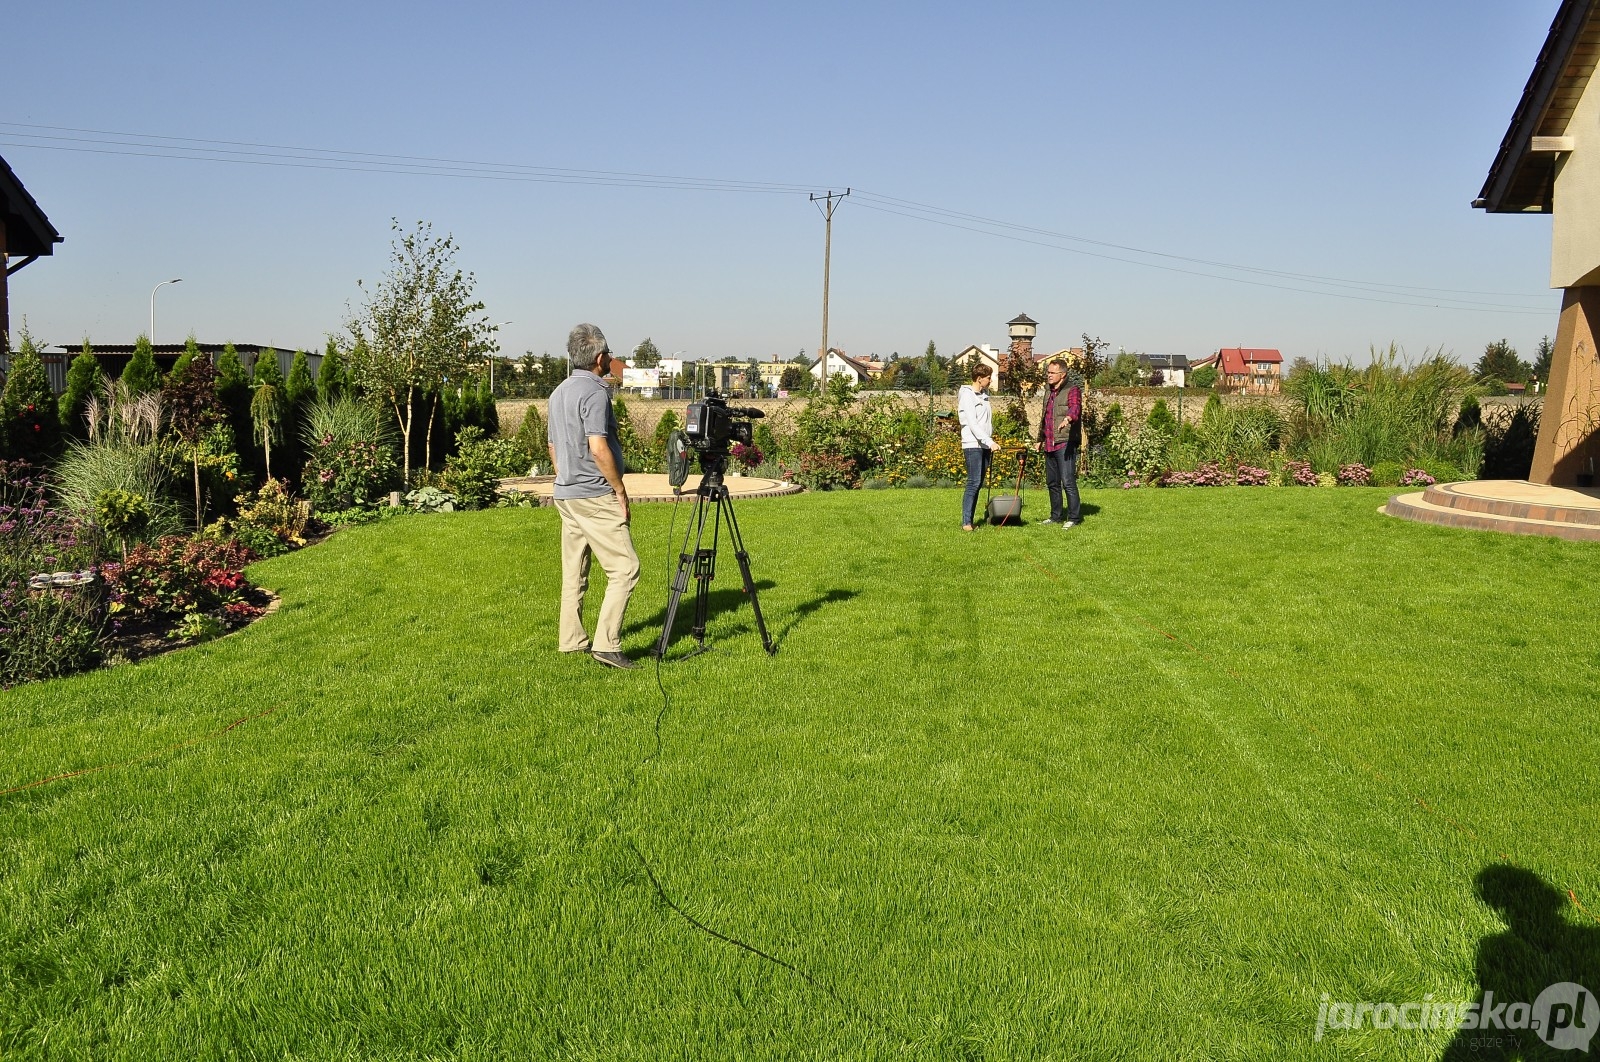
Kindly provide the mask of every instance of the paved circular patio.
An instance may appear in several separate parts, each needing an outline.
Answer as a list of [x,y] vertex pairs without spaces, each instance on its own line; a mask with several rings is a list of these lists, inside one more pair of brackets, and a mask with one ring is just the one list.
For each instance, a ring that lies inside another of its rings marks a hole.
[[[739,499],[774,497],[800,492],[802,488],[790,482],[760,477],[730,475],[723,480],[731,496]],[[676,497],[665,474],[632,473],[624,476],[624,484],[631,502],[672,501]],[[535,495],[543,506],[552,502],[553,477],[549,476],[504,478],[499,481],[502,488]],[[681,489],[683,496],[693,496],[701,478],[699,474],[691,474]]]

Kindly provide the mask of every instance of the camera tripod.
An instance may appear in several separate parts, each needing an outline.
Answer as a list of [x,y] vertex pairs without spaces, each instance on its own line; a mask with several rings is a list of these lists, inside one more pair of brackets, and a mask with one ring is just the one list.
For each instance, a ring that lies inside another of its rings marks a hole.
[[[744,590],[750,600],[765,650],[770,655],[775,654],[776,647],[765,625],[748,557],[737,522],[732,502],[723,479],[728,455],[702,455],[702,477],[697,489],[667,605],[664,625],[655,650],[657,659],[664,659],[671,637],[678,608],[692,575],[696,583],[692,632],[698,646],[688,655],[695,655],[706,650],[705,633],[708,614],[710,585],[715,575],[716,559],[724,517],[742,578]],[[703,544],[708,511],[711,515],[712,535],[709,549]],[[691,534],[694,540],[693,552],[688,548]]]

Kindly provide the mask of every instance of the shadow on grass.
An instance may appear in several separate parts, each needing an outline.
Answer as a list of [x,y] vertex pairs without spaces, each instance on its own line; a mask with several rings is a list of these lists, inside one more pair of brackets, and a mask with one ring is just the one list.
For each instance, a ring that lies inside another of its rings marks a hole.
[[[767,611],[763,613],[775,647],[780,647],[794,628],[826,605],[847,601],[859,595],[859,591],[835,587],[795,606],[786,617]],[[747,596],[741,586],[711,591],[707,598],[707,619],[711,620],[730,612],[746,609],[746,616],[732,628],[724,632],[727,637],[754,631],[753,613],[750,609]],[[674,628],[674,637],[669,643],[676,641],[693,621],[694,609],[694,587],[692,583],[680,601]],[[624,629],[624,636],[644,631],[659,633],[666,617],[666,607],[664,603],[651,617],[630,623]],[[756,580],[757,595],[774,588],[776,584],[769,580]]]
[[[1483,869],[1476,877],[1476,890],[1485,903],[1499,911],[1507,924],[1506,931],[1481,939],[1475,963],[1480,992],[1465,1019],[1480,1027],[1459,1029],[1441,1057],[1441,1062],[1460,1062],[1464,1060],[1567,1059],[1587,1056],[1591,1038],[1600,1032],[1600,1002],[1594,992],[1600,985],[1600,924],[1574,926],[1568,918],[1568,896],[1526,869],[1498,862]],[[1592,919],[1580,909],[1574,913],[1578,919]]]

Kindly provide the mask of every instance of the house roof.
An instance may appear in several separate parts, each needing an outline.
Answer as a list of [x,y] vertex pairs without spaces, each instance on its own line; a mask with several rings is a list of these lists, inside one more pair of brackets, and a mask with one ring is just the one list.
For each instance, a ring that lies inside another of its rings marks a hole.
[[1484,184],[1473,206],[1492,213],[1551,212],[1558,151],[1534,150],[1533,138],[1562,136],[1600,56],[1600,18],[1596,17],[1595,0],[1563,0],[1537,59]]
[[1141,364],[1150,369],[1171,370],[1185,370],[1190,367],[1187,357],[1183,355],[1155,354],[1141,354],[1137,357]]
[[1250,364],[1270,363],[1282,363],[1282,356],[1278,350],[1267,348],[1223,348],[1217,353],[1220,359],[1219,370],[1225,374],[1248,374]]
[[[857,373],[863,379],[869,378],[874,374],[870,365],[862,359],[853,358],[837,348],[829,348],[829,354],[836,356]],[[820,377],[821,373],[821,359],[811,366],[812,373]]]
[[7,255],[11,257],[49,256],[53,254],[53,245],[64,241],[4,159],[0,157],[0,209],[5,225]]

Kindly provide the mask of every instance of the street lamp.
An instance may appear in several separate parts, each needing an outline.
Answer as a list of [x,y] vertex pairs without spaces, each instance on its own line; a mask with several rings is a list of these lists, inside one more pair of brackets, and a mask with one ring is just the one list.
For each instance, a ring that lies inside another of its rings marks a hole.
[[150,302],[149,338],[153,347],[155,343],[154,312],[154,303],[156,291],[163,286],[182,282],[182,278],[175,278],[160,283],[153,288],[151,293]]
[[[491,400],[494,394],[494,354],[491,350],[489,354],[489,379]],[[492,331],[498,331],[498,329],[515,322],[509,321],[503,321],[490,326]]]
[[[672,385],[674,399],[680,397],[678,383],[681,372],[681,365],[678,373],[673,374]],[[675,360],[687,352],[682,350],[672,352],[669,358]]]

